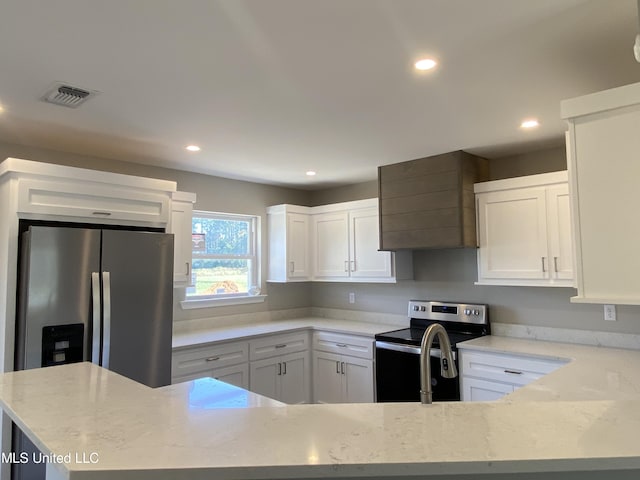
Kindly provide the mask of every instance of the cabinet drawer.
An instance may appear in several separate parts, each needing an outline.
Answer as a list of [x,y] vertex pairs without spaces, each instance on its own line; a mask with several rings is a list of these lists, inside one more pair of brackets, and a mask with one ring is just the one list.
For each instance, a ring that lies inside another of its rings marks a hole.
[[172,356],[172,376],[176,378],[216,368],[239,364],[244,362],[248,362],[248,342],[233,343],[191,348],[174,352]]
[[251,361],[296,352],[308,350],[309,338],[308,332],[304,332],[270,336],[254,340],[250,342],[250,357]]
[[347,335],[324,332],[315,332],[313,335],[313,349],[317,351],[323,351],[333,353],[348,355],[361,358],[372,359],[373,357],[374,340],[368,337]]
[[148,192],[141,192],[130,189],[102,185],[88,182],[58,181],[51,181],[31,179],[21,179],[18,188],[18,212],[62,216],[79,217],[106,220],[122,220],[146,224],[167,225],[169,218],[169,208],[170,202],[168,194]]
[[549,359],[534,359],[530,357],[526,357],[498,354],[461,351],[461,359],[462,375],[472,377],[503,382],[519,386],[525,385],[555,370],[565,363],[561,361]]

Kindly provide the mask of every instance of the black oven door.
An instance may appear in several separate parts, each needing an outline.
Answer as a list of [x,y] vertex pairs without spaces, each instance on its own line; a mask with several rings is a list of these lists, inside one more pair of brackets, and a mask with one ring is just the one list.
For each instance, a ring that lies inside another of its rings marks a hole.
[[[376,402],[420,402],[420,362],[419,347],[415,347],[395,344],[389,344],[385,342],[376,342]],[[431,362],[433,401],[460,401],[460,391],[458,378],[443,378],[440,374],[440,364],[439,351],[435,351],[438,356],[431,356]]]

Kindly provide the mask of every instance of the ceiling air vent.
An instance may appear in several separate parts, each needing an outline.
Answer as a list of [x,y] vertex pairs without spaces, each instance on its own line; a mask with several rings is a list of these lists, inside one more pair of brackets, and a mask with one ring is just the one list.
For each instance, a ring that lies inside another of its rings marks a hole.
[[100,92],[79,88],[65,84],[57,83],[44,95],[43,100],[53,104],[72,108],[76,108],[92,97]]

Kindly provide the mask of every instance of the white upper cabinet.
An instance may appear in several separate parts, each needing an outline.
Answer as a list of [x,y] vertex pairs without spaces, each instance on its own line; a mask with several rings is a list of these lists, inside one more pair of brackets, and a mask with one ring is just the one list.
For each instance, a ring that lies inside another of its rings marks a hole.
[[285,282],[306,281],[310,280],[309,255],[309,208],[292,205],[278,205],[267,208],[268,244],[269,257],[268,262],[268,282]]
[[475,185],[477,205],[478,237],[478,284],[548,286],[573,286],[573,258],[567,172],[553,172],[553,173],[480,183]]
[[304,207],[289,205],[279,205],[268,208],[269,242],[269,281],[276,282],[306,281],[373,282],[394,282],[398,279],[412,278],[413,272],[410,250],[396,253],[379,251],[379,232],[378,199],[370,199],[313,207]]
[[315,279],[349,277],[351,268],[349,256],[349,216],[347,211],[318,214],[313,216],[312,231],[313,253],[313,270]]
[[174,286],[188,286],[192,284],[191,274],[192,252],[192,225],[193,205],[196,199],[196,194],[185,192],[172,192],[172,199],[171,220],[170,222],[169,231],[174,234]]
[[350,247],[350,269],[351,277],[372,278],[378,277],[387,278],[392,277],[392,264],[391,253],[379,251],[379,218],[377,206],[351,211],[349,215],[349,222],[351,238]]
[[572,298],[572,302],[640,305],[640,256],[638,252],[638,240],[640,236],[640,216],[636,211],[640,201],[640,82],[561,102],[562,117],[568,121],[568,163],[571,192],[571,203],[576,251],[576,272],[577,296]]
[[[385,282],[392,282],[396,280],[396,254],[386,251],[379,251],[379,234],[378,199],[370,199],[318,207],[312,216],[311,241],[313,279],[319,281]],[[400,252],[403,261],[411,252]]]

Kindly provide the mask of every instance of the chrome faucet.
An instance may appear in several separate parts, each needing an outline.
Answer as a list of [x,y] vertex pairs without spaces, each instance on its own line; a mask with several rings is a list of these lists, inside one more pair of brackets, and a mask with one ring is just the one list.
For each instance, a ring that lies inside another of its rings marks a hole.
[[441,354],[440,361],[442,378],[453,378],[458,375],[449,338],[445,329],[441,324],[433,323],[426,330],[421,340],[420,361],[421,388],[420,395],[422,404],[432,404],[432,398],[431,372],[430,355],[430,351],[434,338],[438,335]]

